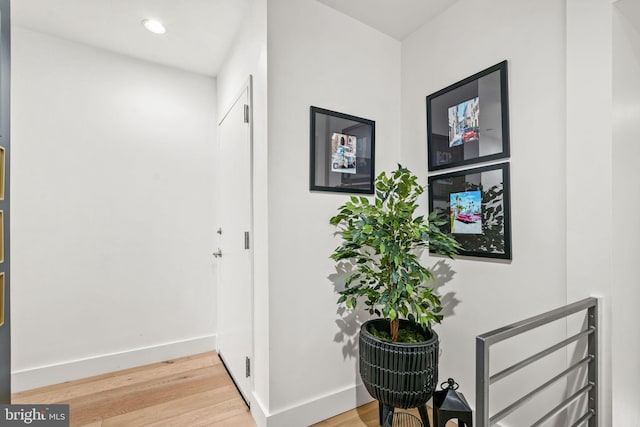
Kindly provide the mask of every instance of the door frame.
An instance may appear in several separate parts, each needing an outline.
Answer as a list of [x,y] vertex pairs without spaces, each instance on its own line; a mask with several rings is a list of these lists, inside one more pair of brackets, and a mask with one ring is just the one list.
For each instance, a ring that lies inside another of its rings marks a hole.
[[[255,365],[254,361],[255,347],[255,327],[254,323],[255,305],[254,299],[255,291],[255,279],[254,274],[255,270],[254,259],[255,237],[254,228],[254,151],[253,145],[254,143],[253,121],[253,75],[250,74],[240,90],[234,98],[218,123],[217,127],[218,139],[217,144],[221,143],[219,128],[236,105],[241,99],[245,91],[247,91],[249,138],[250,165],[249,166],[250,172],[249,182],[250,180],[249,235],[250,292],[249,312],[251,332],[250,341],[250,368],[248,396],[244,396],[242,392],[235,382],[224,361],[219,352],[220,349],[218,341],[216,344],[216,350],[220,359],[229,373],[232,380],[239,391],[241,396],[249,408],[254,400],[253,395],[255,387]],[[218,308],[221,302],[218,298],[217,302],[216,313],[218,318],[219,312]],[[217,286],[220,286],[220,275],[218,274]],[[218,183],[219,186],[223,185],[221,178]],[[220,188],[218,191],[218,199],[219,197]]]

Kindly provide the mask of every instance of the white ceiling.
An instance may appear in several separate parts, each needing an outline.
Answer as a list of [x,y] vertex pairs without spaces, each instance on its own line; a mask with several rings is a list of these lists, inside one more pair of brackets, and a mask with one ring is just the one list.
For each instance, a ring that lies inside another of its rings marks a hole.
[[[105,49],[115,52],[206,75],[215,76],[224,60],[252,0],[20,0],[12,2],[12,23],[45,33]],[[399,40],[401,40],[458,0],[317,0]],[[144,18],[154,18],[163,22],[168,29],[165,35],[155,35],[147,31],[140,23]]]
[[399,40],[403,40],[407,36],[416,30],[428,21],[439,14],[459,0],[318,0],[318,1],[344,13]]
[[[248,9],[251,0],[19,0],[11,2],[12,23],[42,32],[106,49],[123,54],[211,76],[216,75],[238,30],[239,25]],[[162,21],[168,29],[165,35],[155,35],[147,31],[141,24],[142,20],[150,17]]]

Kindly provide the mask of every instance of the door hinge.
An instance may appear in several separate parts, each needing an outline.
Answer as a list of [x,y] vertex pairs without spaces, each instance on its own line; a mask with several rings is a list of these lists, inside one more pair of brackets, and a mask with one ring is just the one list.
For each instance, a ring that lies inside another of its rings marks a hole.
[[244,232],[244,249],[250,249],[250,236],[248,231]]
[[246,377],[250,377],[250,358],[248,357],[246,357]]
[[248,104],[244,104],[244,123],[249,123],[249,106]]

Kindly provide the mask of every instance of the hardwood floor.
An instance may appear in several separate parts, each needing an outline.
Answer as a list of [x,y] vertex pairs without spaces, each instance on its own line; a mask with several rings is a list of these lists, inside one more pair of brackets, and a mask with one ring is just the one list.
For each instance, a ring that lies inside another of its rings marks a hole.
[[247,407],[237,391],[216,353],[212,352],[168,361],[14,394],[12,398],[12,403],[40,404],[66,403],[70,405],[71,426],[107,427],[112,426],[134,427],[139,426],[230,426],[247,427],[255,425]]
[[[378,414],[378,403],[375,401],[316,424],[312,427],[379,427]],[[399,409],[396,411],[404,412],[408,412],[417,417],[420,417],[417,409],[405,410]],[[429,419],[432,427],[433,426],[432,413],[431,408],[429,408]],[[449,422],[445,425],[448,427],[458,427],[454,422]]]
[[[49,404],[62,403],[70,405],[70,426],[75,427],[136,427],[141,426],[194,427],[203,426],[256,427],[247,407],[232,382],[216,353],[210,352],[149,365],[18,393],[12,395],[12,404]],[[378,427],[378,409],[376,401],[324,421],[315,425],[319,427]]]

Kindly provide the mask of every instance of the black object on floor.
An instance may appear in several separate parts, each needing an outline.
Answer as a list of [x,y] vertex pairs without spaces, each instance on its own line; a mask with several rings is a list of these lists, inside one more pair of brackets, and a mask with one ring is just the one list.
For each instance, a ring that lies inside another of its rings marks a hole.
[[430,399],[437,386],[439,342],[437,334],[433,331],[426,331],[404,319],[400,320],[400,329],[413,329],[427,336],[427,341],[415,343],[392,342],[384,340],[375,336],[369,331],[369,327],[374,327],[379,331],[389,332],[389,322],[384,319],[372,319],[362,324],[359,341],[360,356],[359,358],[360,374],[366,389],[379,403],[379,420],[381,427],[389,415],[392,419],[395,408],[407,409],[412,408],[418,408],[424,426],[431,427],[427,415],[426,402]]
[[462,427],[473,427],[473,422],[472,411],[463,394],[457,392],[458,385],[453,378],[449,378],[448,381],[441,384],[442,390],[433,393],[433,413],[434,427],[445,427],[448,420],[454,419],[458,419],[458,425]]

